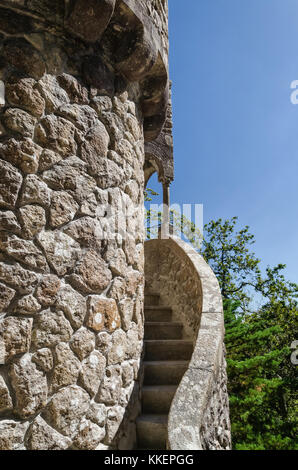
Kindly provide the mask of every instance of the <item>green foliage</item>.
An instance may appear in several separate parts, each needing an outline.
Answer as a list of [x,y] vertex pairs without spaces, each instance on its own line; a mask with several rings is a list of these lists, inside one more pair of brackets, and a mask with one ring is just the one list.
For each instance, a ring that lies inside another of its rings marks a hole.
[[225,340],[227,352],[228,382],[233,445],[236,450],[286,450],[298,448],[295,438],[297,431],[298,414],[297,391],[297,369],[290,361],[291,352],[290,347],[291,343],[298,338],[298,302],[298,286],[286,280],[283,274],[285,266],[281,264],[273,268],[268,267],[263,277],[260,268],[260,261],[251,250],[255,240],[247,226],[240,230],[236,231],[237,217],[232,219],[212,221],[203,228],[205,236],[201,253],[213,269],[219,281],[224,301],[226,335]]
[[295,437],[297,430],[298,409],[296,397],[297,385],[297,369],[290,361],[290,345],[298,336],[298,306],[297,302],[298,286],[286,280],[283,274],[285,266],[281,264],[273,268],[268,267],[263,277],[259,267],[260,261],[250,249],[255,241],[247,226],[236,232],[237,217],[229,221],[212,221],[206,226],[202,254],[213,269],[219,281],[224,299],[228,375],[233,445],[236,450],[258,450],[271,449],[280,450],[297,448]]
[[154,196],[158,196],[159,194],[150,188],[146,188],[144,192],[144,199],[147,203],[148,202],[152,201],[152,197]]
[[254,253],[249,250],[255,242],[254,236],[249,233],[249,227],[247,226],[236,232],[237,216],[229,220],[222,220],[212,221],[203,227],[205,236],[203,241],[202,254],[215,273],[220,284],[223,297],[240,301],[240,305],[243,309],[247,308],[251,299],[250,288],[255,286],[259,281],[260,277],[260,260],[256,258]]
[[[233,444],[234,448],[238,450],[289,450],[298,448],[295,438],[297,434],[298,407],[295,398],[297,387],[297,380],[295,368],[290,361],[289,336],[284,334],[284,315],[293,319],[297,313],[297,305],[290,315],[286,308],[279,314],[281,321],[277,324],[272,317],[263,314],[263,312],[258,312],[254,315],[246,314],[238,315],[238,303],[230,300],[224,300],[225,313],[228,383]],[[297,334],[297,330],[292,332],[292,339]]]

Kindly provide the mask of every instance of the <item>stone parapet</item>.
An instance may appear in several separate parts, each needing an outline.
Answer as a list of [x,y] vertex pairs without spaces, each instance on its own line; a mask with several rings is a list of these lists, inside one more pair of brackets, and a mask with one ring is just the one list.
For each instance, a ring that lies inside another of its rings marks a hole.
[[194,349],[188,368],[179,385],[173,400],[169,414],[168,429],[168,448],[172,450],[210,450],[231,449],[231,443],[226,368],[224,353],[224,331],[223,312],[221,295],[217,279],[211,269],[199,254],[188,244],[176,237],[171,237],[166,240],[158,239],[145,242],[145,268],[146,288],[151,292],[159,292],[162,304],[170,307],[173,311],[173,320],[184,324],[185,338],[193,341]]

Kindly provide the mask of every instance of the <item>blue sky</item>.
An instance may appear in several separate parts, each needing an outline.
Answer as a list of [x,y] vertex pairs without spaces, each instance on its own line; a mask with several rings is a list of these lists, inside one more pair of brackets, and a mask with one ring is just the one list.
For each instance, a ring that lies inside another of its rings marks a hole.
[[[291,105],[291,82],[298,79],[298,0],[169,0],[170,12],[170,72],[173,85],[174,138],[175,158],[175,180],[171,188],[171,202],[186,203],[204,203],[204,223],[212,219],[238,216],[240,226],[249,225],[256,238],[255,253],[262,260],[263,266],[283,263],[287,264],[287,277],[293,281],[298,281],[298,183],[298,106]],[[154,177],[150,180],[149,187],[159,188]]]

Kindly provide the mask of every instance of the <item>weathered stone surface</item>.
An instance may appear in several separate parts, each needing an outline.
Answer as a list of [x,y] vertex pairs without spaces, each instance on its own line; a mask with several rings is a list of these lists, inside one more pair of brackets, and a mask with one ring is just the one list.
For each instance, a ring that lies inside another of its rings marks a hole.
[[77,149],[77,145],[75,139],[75,126],[70,122],[64,118],[58,117],[52,114],[47,116],[42,119],[36,128],[36,137],[39,144],[49,149],[61,154],[64,158],[65,157],[75,154]]
[[29,239],[34,238],[36,234],[42,230],[46,224],[46,217],[45,210],[41,206],[31,205],[27,205],[20,208],[20,220],[23,227],[22,236]]
[[79,375],[80,367],[80,362],[73,353],[70,348],[68,344],[64,343],[60,343],[55,347],[56,364],[53,371],[53,374],[51,383],[52,391],[56,392],[59,388],[76,383]]
[[65,73],[57,77],[57,79],[59,84],[67,93],[71,103],[82,104],[86,104],[89,102],[88,91],[85,87],[80,84],[78,80],[71,75]]
[[[60,18],[65,14],[64,1],[55,1],[54,3],[50,0],[26,0],[27,8],[35,14],[37,14],[42,17],[47,19],[48,21],[56,23],[60,21]],[[20,2],[17,0],[12,0],[14,4],[15,1]]]
[[51,274],[49,275],[44,275],[36,291],[36,296],[38,300],[42,306],[47,307],[53,305],[56,301],[58,292],[60,288],[61,282],[57,276]]
[[24,436],[28,427],[28,423],[22,423],[11,420],[2,420],[0,423],[0,450],[17,450],[22,448],[24,440]]
[[0,311],[2,311],[6,309],[9,305],[15,294],[15,290],[12,289],[5,285],[1,283],[0,284]]
[[96,403],[91,403],[90,407],[86,416],[88,420],[89,419],[94,422],[99,426],[101,427],[105,425],[107,414],[107,409],[105,405]]
[[[129,408],[133,406],[132,405],[130,402],[131,398],[133,401],[132,396],[132,395],[134,388],[134,383],[131,383],[130,385],[125,388],[122,388],[119,400],[119,405],[125,408]],[[138,397],[136,397],[136,401],[138,402]],[[140,409],[138,406],[138,411],[140,411]],[[126,411],[130,411],[129,409]]]
[[134,147],[127,139],[120,137],[122,138],[116,139],[115,138],[114,148],[115,152],[122,156],[122,157],[127,164],[133,165],[136,151],[136,147]]
[[122,422],[125,412],[125,408],[116,405],[116,406],[111,407],[108,411],[108,417],[106,427],[106,437],[104,442],[109,445],[112,444],[120,425]]
[[91,248],[98,250],[101,246],[102,241],[103,237],[102,229],[100,224],[97,220],[90,217],[85,217],[79,219],[72,222],[65,228],[64,232],[78,242],[81,246]]
[[122,366],[122,379],[123,387],[125,387],[130,386],[134,379],[134,369],[131,363],[127,361],[123,363],[122,362],[121,368]]
[[126,331],[130,328],[133,317],[134,311],[134,307],[135,303],[132,299],[128,298],[121,300],[119,304],[119,308],[121,316],[122,328]]
[[114,92],[114,73],[112,72],[98,55],[91,55],[85,59],[83,66],[83,76],[86,83],[96,88],[99,94],[106,95],[112,95]]
[[0,339],[4,342],[5,350],[5,360],[8,361],[13,357],[18,354],[26,353],[29,349],[31,340],[32,319],[26,319],[11,317],[5,317],[0,323]]
[[0,231],[7,231],[15,233],[20,233],[21,229],[21,228],[15,215],[12,211],[0,211]]
[[80,383],[87,392],[88,392],[92,398],[97,392],[105,371],[106,361],[105,357],[101,353],[97,351],[93,351],[87,358],[83,360],[82,364],[82,368],[80,374]]
[[75,4],[66,24],[67,28],[75,35],[81,37],[84,41],[91,42],[95,42],[99,40],[102,34],[108,25],[114,10],[115,0],[90,0],[86,1],[82,0],[78,0]]
[[10,163],[0,160],[0,206],[7,208],[14,208],[17,200],[19,191],[21,187],[22,181],[22,176]]
[[74,240],[64,233],[58,232],[42,231],[38,236],[38,240],[44,251],[47,259],[50,265],[55,271],[59,276],[66,274],[68,270],[74,266],[78,255],[80,247]]
[[95,109],[99,116],[102,116],[103,113],[112,111],[113,105],[111,98],[108,96],[95,96],[92,100],[91,104],[94,109]]
[[84,419],[80,424],[74,442],[75,446],[79,449],[84,450],[94,450],[97,446],[103,439],[105,436],[105,429],[92,422],[89,420]]
[[109,297],[113,298],[114,299],[118,302],[120,302],[126,295],[126,284],[124,279],[120,277],[115,277],[117,278],[114,278],[110,288],[108,292]]
[[121,393],[122,382],[121,375],[121,367],[117,366],[111,366],[106,369],[106,375],[103,379],[98,393],[96,397],[96,402],[105,404],[106,405],[112,405],[117,404]]
[[75,157],[70,157],[60,162],[50,170],[44,172],[43,177],[44,179],[51,188],[57,190],[68,190],[72,191],[72,194],[77,201],[78,202],[82,203],[85,199],[95,187],[96,183],[94,179],[85,173],[85,168],[86,164],[81,160]]
[[33,363],[29,354],[25,354],[11,366],[10,375],[12,384],[16,397],[16,405],[14,409],[17,414],[22,418],[26,418],[36,413],[40,409],[46,405],[47,397],[47,380],[43,373],[37,369],[35,364]]
[[23,139],[18,141],[13,138],[8,140],[8,142],[0,146],[0,155],[2,155],[4,159],[21,169],[25,173],[29,174],[37,172],[39,163],[39,159],[42,151],[42,149],[28,137],[24,137]]
[[32,138],[37,120],[32,115],[21,109],[17,108],[9,108],[4,114],[4,122],[7,128],[12,131],[17,132],[21,134],[26,137]]
[[[11,410],[13,406],[13,403],[7,386],[2,376],[0,374],[0,413],[4,412],[5,411]],[[1,428],[1,421],[0,423],[0,430]],[[0,439],[1,441],[1,436]]]
[[127,122],[128,116],[128,103],[127,101],[128,95],[125,91],[122,97],[124,99],[120,99],[120,97],[115,96],[114,95],[112,100],[113,104],[113,109],[118,116],[122,119],[123,123]]
[[81,205],[80,210],[80,215],[84,215],[93,217],[96,215],[99,217],[103,217],[105,212],[105,210],[103,211],[101,207],[98,204],[96,197],[94,193],[90,193],[86,198]]
[[74,286],[80,290],[85,293],[100,293],[106,289],[110,282],[112,278],[111,272],[107,267],[103,259],[93,250],[89,250],[80,260],[75,269],[74,273],[71,277],[71,281]]
[[32,356],[32,361],[42,368],[43,371],[48,372],[53,369],[54,363],[53,356],[51,350],[48,348],[42,348],[35,352]]
[[99,451],[106,451],[115,450],[112,447],[105,445],[101,443],[96,447],[96,449],[94,450]]
[[45,70],[45,65],[43,60],[41,56],[38,51],[25,40],[21,39],[14,39],[9,42],[3,51],[3,56],[7,63],[14,67],[18,71],[26,74],[33,78],[38,79],[44,74]]
[[11,105],[20,106],[31,112],[34,116],[39,117],[43,114],[45,106],[45,102],[36,87],[36,80],[29,78],[23,78],[14,83],[8,83],[6,87],[6,98]]
[[128,194],[134,204],[140,203],[141,196],[141,192],[140,192],[138,183],[135,181],[128,181],[130,182],[126,185],[124,190],[126,194]]
[[17,300],[17,301],[14,305],[13,312],[17,314],[24,315],[33,315],[38,312],[41,308],[41,306],[38,302],[36,298],[31,294],[28,295],[23,297]]
[[109,136],[103,124],[98,121],[96,126],[89,130],[82,145],[81,150],[81,157],[87,164],[88,169],[91,175],[96,175],[102,170],[104,163],[101,161],[107,156],[109,141]]
[[0,262],[0,280],[3,281],[13,287],[14,289],[23,294],[32,292],[34,289],[38,281],[38,278],[36,274],[23,268],[18,264],[16,263],[12,265]]
[[82,327],[74,333],[70,341],[70,346],[75,353],[76,353],[80,360],[83,360],[87,356],[94,350],[95,346],[95,335],[87,329]]
[[38,84],[38,88],[45,101],[47,110],[48,114],[54,112],[64,103],[69,103],[69,98],[67,94],[63,88],[61,88],[56,77],[52,75],[46,74],[39,80]]
[[124,253],[122,249],[115,249],[111,243],[106,252],[105,251],[104,257],[108,264],[110,269],[115,276],[121,276],[125,277],[127,272],[127,267],[126,258]]
[[107,356],[109,350],[111,338],[111,335],[108,333],[104,331],[100,333],[98,333],[96,340],[96,345],[98,350],[105,356]]
[[29,268],[35,270],[39,270],[46,273],[49,269],[46,260],[41,251],[37,248],[33,242],[27,240],[23,240],[15,235],[10,236],[5,234],[1,235],[0,232],[0,249],[5,252],[10,256],[26,265]]
[[75,385],[71,385],[57,392],[50,401],[46,409],[45,413],[47,421],[55,427],[62,434],[70,437],[76,434],[80,421],[87,412],[89,408],[90,399],[88,393],[81,388]]
[[64,191],[54,192],[52,194],[50,213],[50,225],[55,228],[60,226],[66,223],[71,221],[74,217],[79,207],[71,195]]
[[220,365],[215,383],[212,384],[213,386],[212,394],[208,406],[205,410],[202,420],[201,435],[202,450],[231,450],[231,438],[229,412],[229,402],[227,384],[226,363],[224,354]]
[[116,364],[123,362],[125,360],[128,347],[131,347],[128,343],[126,335],[124,331],[119,329],[113,333],[111,342],[108,354],[108,363],[109,365]]
[[140,342],[140,339],[142,339],[137,326],[134,322],[132,322],[131,327],[127,333],[127,353],[130,358],[134,358],[137,359],[140,355],[142,347],[142,342]]
[[33,421],[33,422],[28,431],[27,441],[29,450],[66,450],[71,444],[71,440],[64,436],[59,433],[51,427],[39,416]]
[[[0,137],[1,137],[3,138],[6,133],[7,133],[2,124],[0,122]],[[0,107],[1,109],[1,104]]]
[[[102,131],[106,132],[104,128],[102,130],[102,124],[98,121],[98,117],[96,112],[92,107],[85,105],[69,104],[65,104],[60,106],[58,111],[59,115],[75,124],[76,127],[81,130],[84,134],[91,128],[97,125],[97,129]],[[87,137],[90,133],[90,130],[87,135]],[[103,139],[103,137],[100,138]]]
[[69,341],[72,335],[73,331],[69,322],[65,317],[61,311],[55,312],[51,312],[50,310],[46,310],[37,315],[36,321],[32,335],[32,341],[37,349],[47,347],[51,347],[61,342],[65,342]]
[[115,162],[107,159],[103,159],[98,161],[98,170],[96,174],[96,179],[98,184],[101,188],[106,189],[112,187],[119,187],[122,183],[124,179],[124,174],[122,168],[118,166]]
[[86,314],[86,301],[84,297],[73,289],[70,285],[65,284],[59,291],[56,304],[58,308],[62,310],[65,314],[74,328],[76,329],[80,328],[83,324]]
[[37,169],[41,172],[48,170],[62,159],[61,155],[58,154],[52,151],[53,150],[44,149],[40,157],[39,164],[39,169]]
[[[31,18],[25,17],[17,14],[11,15],[10,11],[3,8],[1,8],[1,12],[0,27],[1,32],[11,35],[22,35],[27,31],[31,31],[33,27]],[[21,4],[25,2],[21,0],[11,1],[10,3]]]
[[100,331],[104,329],[110,332],[112,332],[119,328],[121,322],[118,310],[117,305],[114,299],[108,299],[104,297],[100,296],[93,295],[88,297],[87,305],[88,311],[88,316],[87,325],[96,331]]
[[50,203],[51,192],[47,185],[38,177],[35,175],[28,175],[25,181],[24,188],[21,199],[21,205],[32,204],[38,204],[42,206],[49,207]]
[[133,141],[137,141],[143,138],[142,132],[142,128],[139,121],[138,120],[135,116],[129,113],[125,116],[126,120],[126,124],[133,137]]

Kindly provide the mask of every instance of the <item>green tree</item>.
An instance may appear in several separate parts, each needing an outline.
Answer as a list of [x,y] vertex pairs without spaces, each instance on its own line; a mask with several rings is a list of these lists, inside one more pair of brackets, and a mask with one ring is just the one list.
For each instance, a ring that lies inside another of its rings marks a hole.
[[247,309],[252,297],[251,289],[260,283],[260,276],[261,272],[259,267],[260,261],[250,249],[255,242],[254,235],[250,234],[248,225],[236,232],[237,216],[229,220],[224,220],[220,219],[210,222],[204,226],[204,235],[203,244],[201,252],[205,259],[211,267],[218,279],[224,299],[240,300],[239,308]]
[[298,336],[297,300],[298,286],[286,280],[283,274],[284,265],[279,265],[273,268],[267,268],[264,276],[261,275],[260,262],[250,250],[255,241],[247,226],[237,232],[236,227],[237,217],[229,221],[212,221],[205,226],[205,236],[201,252],[216,274],[220,284],[224,301],[227,357],[232,430],[234,448],[241,450],[296,449],[295,436],[297,429],[297,417],[298,410],[296,397],[297,381],[296,367],[290,362],[290,345]]
[[[297,449],[295,438],[297,434],[297,400],[295,403],[295,396],[297,388],[297,378],[295,378],[295,366],[290,363],[290,350],[287,335],[284,334],[283,324],[278,324],[262,315],[263,312],[258,312],[253,316],[243,314],[239,315],[237,302],[225,299],[224,304],[225,314],[228,384],[233,445],[236,450],[282,450]],[[297,315],[297,308],[292,313]]]

